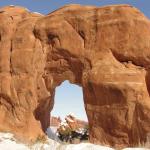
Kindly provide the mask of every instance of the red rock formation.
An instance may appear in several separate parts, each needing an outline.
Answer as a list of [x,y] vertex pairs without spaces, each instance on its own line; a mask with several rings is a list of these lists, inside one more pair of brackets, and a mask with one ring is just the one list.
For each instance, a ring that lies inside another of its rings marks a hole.
[[[84,128],[88,126],[88,122],[75,118],[77,117],[73,118],[72,117],[70,118],[71,115],[67,115],[69,116],[65,116],[67,117],[65,118],[67,123],[71,125],[69,126],[75,126],[75,128]],[[62,123],[62,121],[60,117],[56,117],[52,116],[50,118],[50,126],[57,127]]]
[[68,80],[83,87],[84,101],[89,122],[90,136],[90,141],[94,143],[104,144],[108,144],[112,146],[124,146],[135,145],[146,142],[147,135],[150,131],[150,99],[149,97],[150,89],[150,21],[138,10],[132,6],[122,5],[100,7],[73,5],[69,5],[53,12],[48,15],[44,16],[32,13],[20,7],[6,7],[0,9],[0,106],[0,131],[12,131],[16,136],[26,139],[35,140],[40,134],[40,137],[49,125],[49,112],[53,108],[55,88],[65,80]]
[[74,115],[70,114],[71,115],[67,115],[65,118],[65,121],[64,121],[60,123],[58,128],[57,129],[58,132],[62,134],[71,134],[72,131],[76,131],[76,132],[83,128],[85,129],[88,125],[88,123],[84,121],[80,120],[77,119]]
[[79,127],[79,128],[83,128],[88,127],[88,122],[78,119],[76,120]]
[[56,117],[52,116],[50,118],[50,126],[57,127],[60,125],[61,121],[60,117]]
[[65,118],[66,122],[73,132],[74,131],[75,131],[79,129],[79,126],[77,120],[75,116],[70,114],[71,115],[66,116]]
[[83,128],[88,127],[88,123],[85,121],[77,119],[74,115],[71,114],[67,116],[66,115],[65,119],[70,128],[75,131],[81,128]]

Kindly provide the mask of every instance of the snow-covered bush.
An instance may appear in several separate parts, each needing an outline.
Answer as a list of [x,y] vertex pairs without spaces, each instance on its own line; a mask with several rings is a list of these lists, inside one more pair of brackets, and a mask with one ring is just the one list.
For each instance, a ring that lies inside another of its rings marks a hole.
[[[88,140],[88,126],[86,123],[84,126],[83,122],[85,121],[78,120],[74,115],[70,114],[65,117],[65,121],[61,122],[57,130],[58,135],[59,139],[63,142],[75,143],[80,143],[82,141]],[[75,141],[76,139],[76,142]]]

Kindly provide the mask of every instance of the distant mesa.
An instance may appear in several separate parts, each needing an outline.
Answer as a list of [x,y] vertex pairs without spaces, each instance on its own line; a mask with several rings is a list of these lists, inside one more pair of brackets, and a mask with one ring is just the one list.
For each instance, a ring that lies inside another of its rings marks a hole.
[[70,127],[73,128],[82,128],[86,126],[88,126],[88,122],[85,121],[80,119],[76,119],[78,118],[76,117],[72,114],[70,114],[65,117],[65,121],[61,121],[63,120],[59,117],[51,116],[50,119],[50,127],[57,127],[57,128],[61,125],[65,125],[65,123],[71,124],[70,125]]
[[59,117],[51,116],[50,119],[50,126],[53,127],[58,127],[59,126],[61,122],[61,118]]

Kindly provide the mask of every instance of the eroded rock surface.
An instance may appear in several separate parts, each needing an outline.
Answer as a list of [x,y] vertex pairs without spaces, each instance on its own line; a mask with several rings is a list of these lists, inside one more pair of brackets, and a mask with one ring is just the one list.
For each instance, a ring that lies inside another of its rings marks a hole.
[[59,9],[45,16],[36,13],[32,13],[23,8],[10,6],[6,7],[0,9],[0,102],[0,131],[12,131],[16,136],[22,139],[35,140],[43,135],[45,130],[49,125],[49,112],[53,109],[55,89],[59,85],[65,80],[68,80],[83,87],[83,91],[86,111],[88,116],[90,129],[90,140],[92,143],[105,144],[113,146],[133,146],[141,143],[145,143],[150,132],[150,96],[149,98],[150,89],[150,21],[138,10],[132,6],[124,5],[102,7],[70,5]]

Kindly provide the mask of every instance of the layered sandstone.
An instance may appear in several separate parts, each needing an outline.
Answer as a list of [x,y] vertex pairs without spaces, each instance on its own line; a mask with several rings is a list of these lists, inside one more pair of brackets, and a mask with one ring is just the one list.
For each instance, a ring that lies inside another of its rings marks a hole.
[[127,146],[136,145],[140,143],[145,143],[150,132],[150,99],[149,97],[150,89],[150,21],[138,10],[131,6],[125,5],[121,5],[101,7],[73,5],[68,5],[45,16],[38,14],[32,13],[23,8],[9,6],[0,9],[0,106],[0,130],[13,132],[18,137],[24,139],[35,140],[40,136],[44,135],[44,132],[49,125],[49,112],[53,109],[55,88],[65,80],[68,80],[83,87],[84,100],[89,122],[90,134],[90,140],[92,143],[105,144],[113,146]]

